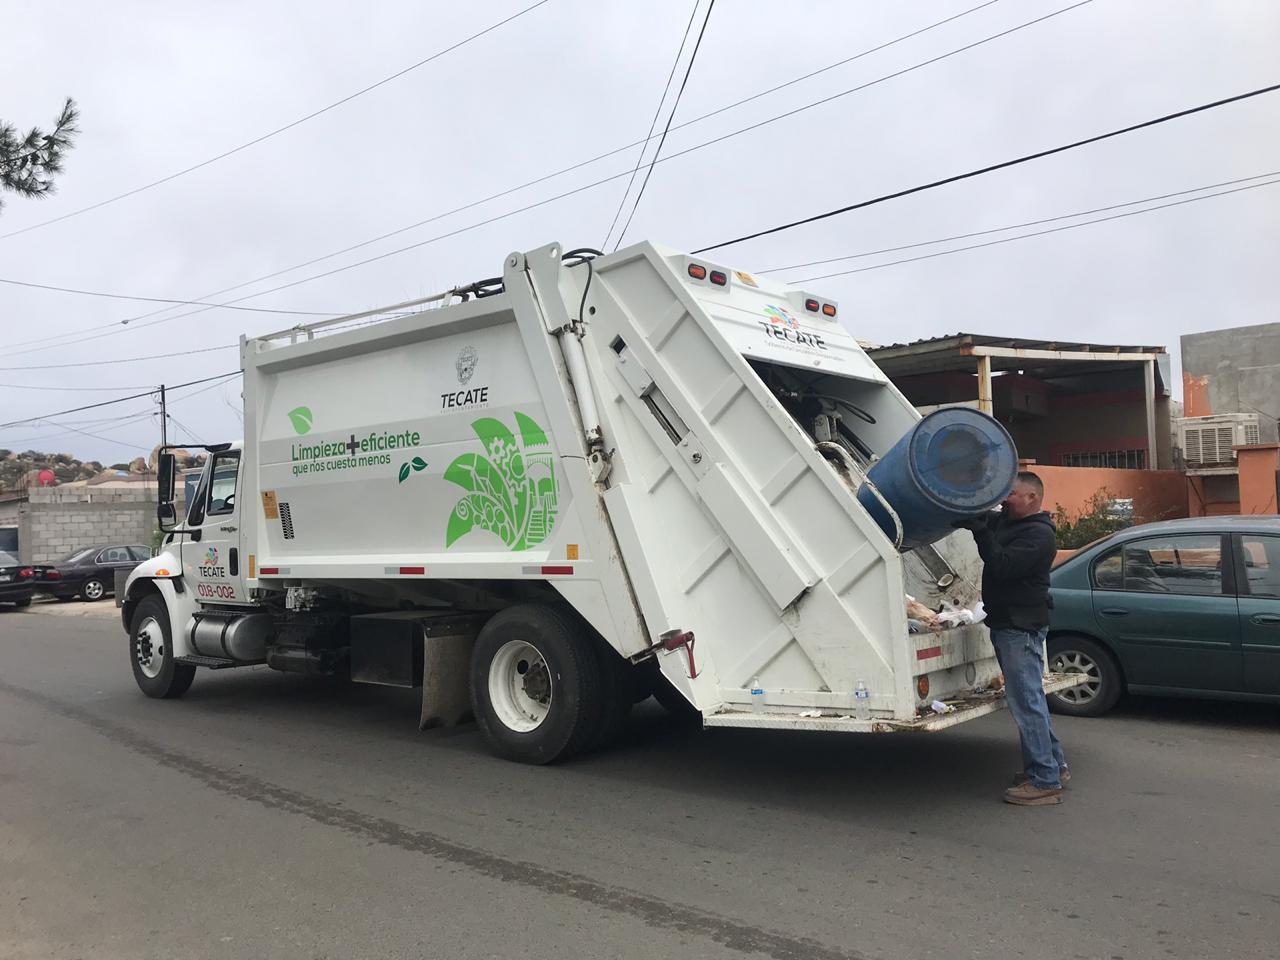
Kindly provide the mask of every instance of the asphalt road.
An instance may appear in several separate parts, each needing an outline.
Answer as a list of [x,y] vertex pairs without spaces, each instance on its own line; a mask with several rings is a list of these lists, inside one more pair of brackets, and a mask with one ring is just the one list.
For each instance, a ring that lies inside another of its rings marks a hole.
[[413,693],[308,681],[259,668],[200,674],[182,701],[147,701],[132,683],[124,635],[113,619],[2,612],[0,616],[0,958],[530,958],[770,957],[785,960],[960,958],[1273,958],[1280,950],[1280,707],[1137,700],[1103,721],[1058,720],[1075,776],[1066,803],[1054,808],[1014,808],[999,802],[1000,790],[1019,763],[1013,723],[1002,713],[941,734],[862,737],[684,730],[651,702],[638,708],[629,738],[608,752],[543,769],[490,758],[475,728],[418,733]]

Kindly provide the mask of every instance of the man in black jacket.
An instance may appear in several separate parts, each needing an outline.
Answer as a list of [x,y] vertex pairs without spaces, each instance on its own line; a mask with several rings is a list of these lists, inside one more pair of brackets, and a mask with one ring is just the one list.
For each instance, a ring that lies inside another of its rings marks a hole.
[[1041,510],[1044,491],[1042,480],[1032,472],[1020,472],[1001,512],[963,524],[971,529],[983,562],[982,593],[993,645],[1004,675],[1007,703],[1019,730],[1024,768],[1004,795],[1006,802],[1021,805],[1041,805],[1061,803],[1064,783],[1070,776],[1061,745],[1053,731],[1043,687],[1043,657],[1051,604],[1048,576],[1056,553],[1055,529],[1049,514]]

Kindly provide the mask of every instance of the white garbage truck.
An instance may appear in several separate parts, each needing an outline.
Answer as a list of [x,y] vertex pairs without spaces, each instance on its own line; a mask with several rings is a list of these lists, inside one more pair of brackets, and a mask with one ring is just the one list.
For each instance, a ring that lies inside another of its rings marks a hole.
[[[160,457],[162,550],[131,574],[120,602],[135,679],[149,697],[177,697],[188,689],[197,670],[256,666],[422,689],[422,726],[473,716],[496,753],[524,762],[549,762],[606,742],[621,728],[633,704],[651,695],[714,726],[858,732],[941,729],[1000,708],[999,671],[984,627],[973,622],[981,565],[970,536],[929,518],[939,483],[968,484],[970,515],[988,510],[1013,478],[993,477],[980,430],[935,436],[929,446],[941,479],[918,476],[919,499],[910,502],[870,479],[925,421],[861,349],[834,299],[644,242],[606,256],[554,245],[506,257],[502,276],[394,308],[241,339],[245,439],[212,446],[185,519],[175,516],[172,452]],[[907,597],[941,617],[925,626],[907,616]],[[1079,679],[1050,676],[1050,690]]]

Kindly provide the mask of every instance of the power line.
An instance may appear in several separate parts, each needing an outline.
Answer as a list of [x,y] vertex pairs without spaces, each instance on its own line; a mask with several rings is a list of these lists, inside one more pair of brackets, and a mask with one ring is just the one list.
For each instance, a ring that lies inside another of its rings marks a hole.
[[935,181],[844,206],[836,209],[697,249],[693,253],[702,253],[791,229],[891,200],[899,198],[1077,148],[1268,93],[1280,89],[1280,83],[1179,111],[1112,131]]
[[[48,420],[69,414],[91,409],[95,409],[138,398],[151,396],[158,388],[126,396],[43,415],[21,419],[0,424],[0,429],[43,420]],[[232,372],[178,384],[173,385],[172,389],[224,380],[240,375],[241,371],[237,370]]]
[[9,367],[0,367],[0,371],[27,371],[77,368],[112,364],[132,363],[156,359],[165,359],[180,356],[184,357],[192,355],[224,350],[237,349],[239,344],[229,344],[225,345],[137,357],[55,364]]
[[789,281],[789,283],[806,283],[864,272],[1007,243],[1060,232],[1094,224],[1130,217],[1204,200],[1280,183],[1280,179],[1275,179],[1158,205],[1049,229],[923,255],[874,265]]
[[265,134],[187,168],[120,194],[60,216],[0,235],[0,240],[11,238],[97,209],[171,181],[217,162],[274,137],[347,103],[403,76],[511,22],[545,4],[551,0],[538,1],[508,17],[368,86]]
[[[648,138],[613,149],[597,156],[367,240],[259,277],[212,292],[201,299],[232,292],[345,254],[550,180],[648,142]],[[670,155],[656,162],[665,162],[798,114],[946,59],[1088,4],[1093,0],[1082,0],[1071,5],[901,70],[855,86]],[[670,128],[677,131],[838,67],[893,46],[993,5],[997,0],[985,2],[824,67],[716,109]],[[473,225],[480,227],[629,175],[626,171],[549,199]],[[102,329],[104,324],[59,335],[50,339],[60,339]],[[287,288],[278,287],[231,301],[237,303]],[[179,319],[205,312],[206,308],[165,318],[161,323]],[[163,309],[129,318],[129,322],[150,318],[167,311]],[[455,230],[424,242],[429,243],[456,235]],[[383,256],[391,256],[422,245],[418,244],[390,252]],[[374,260],[365,260],[351,266],[361,266]],[[324,272],[313,279],[330,275]],[[138,329],[154,324],[140,324]]]
[[611,224],[601,245],[601,249],[605,249],[621,214],[637,173],[643,163],[644,154],[649,141],[653,138],[653,133],[660,115],[684,49],[690,34],[700,0],[694,0],[680,44],[672,64],[656,109],[652,119],[642,147],[623,194],[620,199]]
[[760,270],[752,270],[756,274],[768,274],[800,269],[897,252],[998,233],[1065,220],[1137,205],[1239,184],[1274,176],[1280,176],[1280,170],[1263,174],[1231,180],[1121,203],[1109,205],[1057,216],[924,241],[820,260],[811,261]]
[[[0,283],[16,286],[102,298],[181,305],[196,305],[251,312],[308,316],[342,316],[342,311],[308,311],[238,306],[230,304],[213,304],[203,300],[189,300],[118,294],[30,282],[4,278],[0,278]],[[122,324],[127,324],[129,320],[117,321]]]
[[627,220],[612,249],[617,250],[623,240],[641,201],[655,165],[658,160],[675,116],[702,42],[716,0],[710,0],[700,31],[689,60],[679,89],[657,147],[651,159]]
[[66,387],[18,384],[5,384],[0,384],[0,388],[11,389],[22,389],[46,391],[53,391],[110,392],[116,392],[120,390],[137,389],[142,389],[141,385],[102,387],[80,387],[70,386]]

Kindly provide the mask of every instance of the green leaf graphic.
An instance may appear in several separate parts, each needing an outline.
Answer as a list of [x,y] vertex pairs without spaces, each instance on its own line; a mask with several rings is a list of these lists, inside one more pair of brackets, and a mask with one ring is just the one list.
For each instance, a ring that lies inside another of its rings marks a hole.
[[428,465],[426,461],[419,457],[413,457],[411,463],[414,471],[421,471],[426,469]]
[[403,463],[399,469],[398,482],[402,483],[410,476],[410,467],[409,463]]
[[301,435],[305,435],[311,430],[313,423],[313,416],[311,410],[305,406],[301,406],[296,408],[288,413],[291,423],[297,434]]
[[451,513],[446,534],[446,547],[476,527],[494,533],[512,550],[525,550],[545,541],[554,526],[558,510],[558,490],[553,453],[549,449],[549,439],[541,427],[525,414],[516,412],[515,417],[520,436],[519,440],[504,423],[492,418],[482,418],[471,425],[484,448],[484,454],[468,453],[457,457],[445,471],[444,478],[468,491]]

